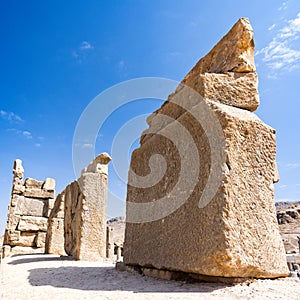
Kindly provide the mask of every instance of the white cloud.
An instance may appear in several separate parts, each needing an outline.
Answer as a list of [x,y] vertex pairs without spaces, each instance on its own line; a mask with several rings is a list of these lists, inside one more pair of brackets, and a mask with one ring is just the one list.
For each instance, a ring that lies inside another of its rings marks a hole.
[[[262,60],[266,63],[268,67],[275,71],[283,70],[290,71],[296,68],[300,67],[300,54],[299,45],[295,45],[295,41],[297,41],[300,37],[300,13],[298,13],[296,17],[285,22],[285,25],[280,27],[275,31],[275,35],[270,43],[265,47],[257,52],[256,55],[261,55],[263,56]],[[274,24],[268,29],[271,30],[275,28]]]
[[300,167],[300,163],[287,163],[286,166],[288,168],[299,168]]
[[283,189],[287,187],[287,185],[283,185],[285,184],[281,185],[280,184],[279,188]]
[[278,11],[286,10],[287,8],[288,1],[285,1],[285,3],[284,1],[278,9]]
[[89,42],[87,41],[83,41],[77,49],[72,51],[72,57],[75,58],[77,62],[81,63],[86,56],[89,51],[94,50],[94,46]]
[[271,25],[268,29],[269,31],[273,30],[276,26],[276,24]]
[[20,116],[13,112],[9,112],[2,110],[0,110],[0,115],[2,118],[2,119],[12,122],[22,122],[23,120]]
[[27,131],[23,131],[22,134],[22,135],[28,139],[32,139],[32,135],[31,132]]
[[37,147],[41,147],[41,144],[39,143],[35,143],[34,146]]
[[89,50],[90,49],[91,50],[95,48],[89,43],[90,42],[84,41],[81,43],[80,50]]

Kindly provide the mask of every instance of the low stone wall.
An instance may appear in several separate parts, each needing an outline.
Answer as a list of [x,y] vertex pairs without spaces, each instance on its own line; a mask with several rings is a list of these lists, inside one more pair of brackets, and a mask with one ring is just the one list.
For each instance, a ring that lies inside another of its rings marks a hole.
[[44,253],[48,217],[53,205],[55,193],[55,183],[54,179],[48,178],[43,182],[28,177],[23,184],[24,172],[21,160],[17,159],[14,163],[13,175],[14,173],[12,192],[10,204],[8,210],[8,217],[5,232],[3,246],[4,247],[3,256],[8,256],[13,254],[36,253]]

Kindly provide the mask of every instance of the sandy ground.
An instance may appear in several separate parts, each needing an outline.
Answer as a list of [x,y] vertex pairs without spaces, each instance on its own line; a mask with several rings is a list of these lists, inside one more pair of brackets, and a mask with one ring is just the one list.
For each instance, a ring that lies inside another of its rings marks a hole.
[[223,284],[203,283],[188,283],[176,281],[166,281],[144,277],[140,275],[117,271],[112,264],[91,262],[75,261],[52,255],[22,255],[2,260],[1,267],[1,298],[7,300],[36,299],[116,299],[120,300],[127,299],[250,299],[300,299],[300,281],[295,279],[273,280],[258,280],[248,285],[244,283],[233,286]]

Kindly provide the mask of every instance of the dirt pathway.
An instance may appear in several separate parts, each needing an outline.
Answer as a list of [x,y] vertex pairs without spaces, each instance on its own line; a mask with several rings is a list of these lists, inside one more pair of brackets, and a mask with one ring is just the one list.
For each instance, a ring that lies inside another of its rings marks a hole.
[[183,282],[158,280],[115,270],[112,264],[68,260],[54,255],[24,255],[4,259],[1,264],[1,291],[2,299],[8,300],[37,299],[65,300],[70,299],[116,299],[120,300],[127,299],[227,299],[279,299],[300,300],[300,281],[291,279],[277,280],[259,280],[247,286],[247,284],[232,286],[222,284],[202,283],[187,284]]

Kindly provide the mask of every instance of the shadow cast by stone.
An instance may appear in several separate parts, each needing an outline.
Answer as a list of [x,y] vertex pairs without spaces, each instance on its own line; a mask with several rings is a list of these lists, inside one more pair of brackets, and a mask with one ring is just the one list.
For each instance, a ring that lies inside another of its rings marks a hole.
[[130,291],[136,293],[154,292],[181,293],[194,292],[209,293],[215,290],[225,288],[232,285],[217,283],[188,283],[181,281],[168,281],[151,278],[140,275],[117,271],[112,267],[71,267],[50,268],[38,268],[29,270],[30,273],[28,278],[31,285],[34,286],[44,286],[49,285],[58,288],[66,288],[82,290],[105,291]]
[[[60,256],[54,256],[52,257],[41,255],[38,257],[33,257],[29,255],[28,254],[28,258],[23,258],[11,261],[7,264],[14,265],[15,265],[27,263],[41,262],[50,261],[58,261],[69,260],[73,260],[73,257],[64,256],[58,257]],[[22,256],[24,256],[23,254]]]

